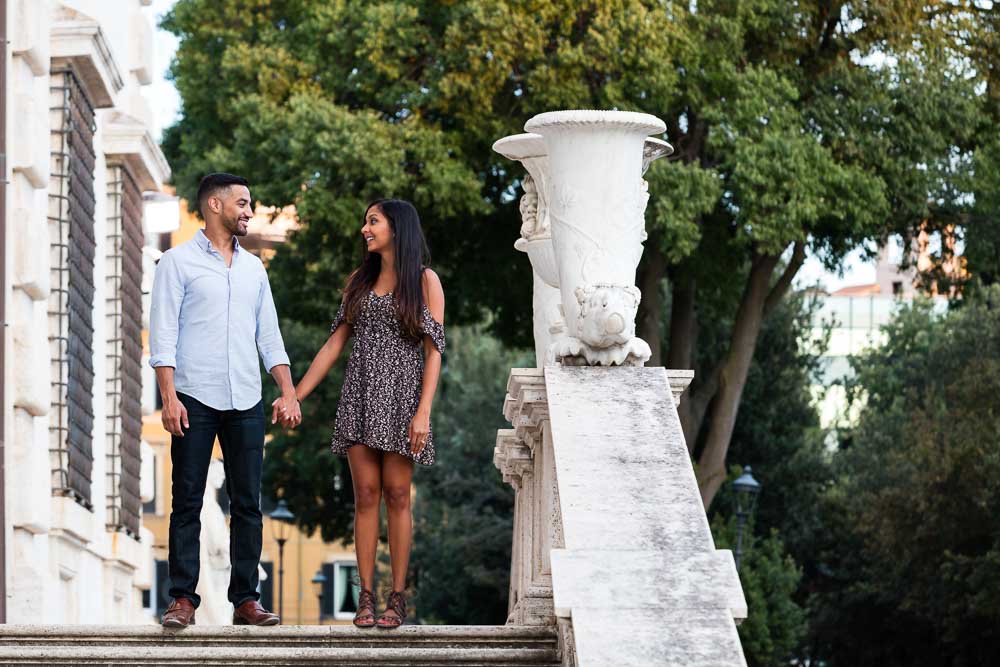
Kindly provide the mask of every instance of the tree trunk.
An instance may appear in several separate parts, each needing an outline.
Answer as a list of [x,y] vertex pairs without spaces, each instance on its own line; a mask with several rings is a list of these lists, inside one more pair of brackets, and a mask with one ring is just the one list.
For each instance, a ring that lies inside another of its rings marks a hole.
[[803,242],[796,242],[791,260],[779,280],[771,287],[771,279],[780,259],[780,255],[757,255],[752,262],[750,273],[736,316],[728,350],[719,371],[717,392],[711,404],[709,427],[704,448],[698,462],[697,476],[704,506],[707,510],[726,477],[726,459],[743,391],[764,317],[780,302],[805,258],[805,248]]
[[[672,369],[694,369],[694,354],[697,338],[697,318],[695,308],[696,282],[690,273],[682,269],[675,272],[672,278],[672,294],[668,353],[666,367]],[[696,376],[688,390],[682,396],[678,408],[678,412],[685,438],[689,451],[693,451],[700,421],[692,409],[692,396],[696,387],[702,384],[704,379]]]
[[641,267],[639,278],[639,286],[641,293],[638,316],[638,336],[648,343],[652,354],[647,366],[661,366],[661,346],[662,337],[660,321],[663,303],[660,287],[661,282],[666,275],[666,261],[662,253],[651,242],[646,248],[646,260]]

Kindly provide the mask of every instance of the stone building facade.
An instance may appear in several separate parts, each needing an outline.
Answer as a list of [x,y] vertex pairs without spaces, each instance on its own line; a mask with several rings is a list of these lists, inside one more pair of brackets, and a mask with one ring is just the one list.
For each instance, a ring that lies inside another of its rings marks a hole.
[[156,239],[145,211],[144,192],[160,190],[170,170],[152,134],[152,110],[141,89],[153,81],[153,19],[148,0],[0,0],[7,31],[3,83],[6,160],[3,169],[3,317],[5,324],[3,367],[4,514],[4,588],[7,623],[130,623],[153,620],[143,612],[143,591],[150,588],[152,558],[148,532],[142,528],[141,436],[143,409],[143,279],[153,266],[147,241]]

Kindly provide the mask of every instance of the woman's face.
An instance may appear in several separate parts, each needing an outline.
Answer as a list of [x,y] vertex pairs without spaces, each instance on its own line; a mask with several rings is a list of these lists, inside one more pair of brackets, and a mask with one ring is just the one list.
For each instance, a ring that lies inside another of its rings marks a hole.
[[374,253],[381,253],[388,250],[392,250],[394,246],[394,234],[387,219],[378,206],[373,206],[367,211],[364,223],[361,229],[361,233],[366,243],[367,251]]

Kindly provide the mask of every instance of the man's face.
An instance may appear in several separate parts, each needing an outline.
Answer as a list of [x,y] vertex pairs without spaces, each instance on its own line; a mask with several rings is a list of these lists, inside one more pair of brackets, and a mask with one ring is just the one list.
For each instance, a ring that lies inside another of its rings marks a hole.
[[235,236],[246,236],[248,232],[248,224],[253,215],[251,197],[248,187],[241,185],[232,185],[227,189],[219,192],[219,197],[222,209],[220,213],[221,220],[225,228]]

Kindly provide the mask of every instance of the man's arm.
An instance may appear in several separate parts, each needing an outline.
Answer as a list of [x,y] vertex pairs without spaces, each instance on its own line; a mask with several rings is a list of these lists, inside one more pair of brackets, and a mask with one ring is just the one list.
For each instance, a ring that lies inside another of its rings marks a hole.
[[156,376],[161,395],[162,403],[161,420],[165,429],[172,434],[180,437],[184,436],[183,428],[189,428],[188,415],[186,409],[177,396],[174,384],[174,367],[160,366],[155,368]]
[[184,437],[183,428],[189,427],[186,409],[177,397],[174,380],[180,311],[184,295],[183,283],[173,255],[168,252],[162,256],[155,273],[150,310],[150,364],[155,370],[162,401],[161,421],[168,432],[179,437]]
[[295,427],[301,420],[301,414],[290,372],[290,362],[284,347],[268,278],[265,271],[258,297],[257,311],[256,340],[258,348],[266,368],[275,380],[281,392],[281,397],[273,404],[272,423],[276,423],[280,419],[283,424]]

